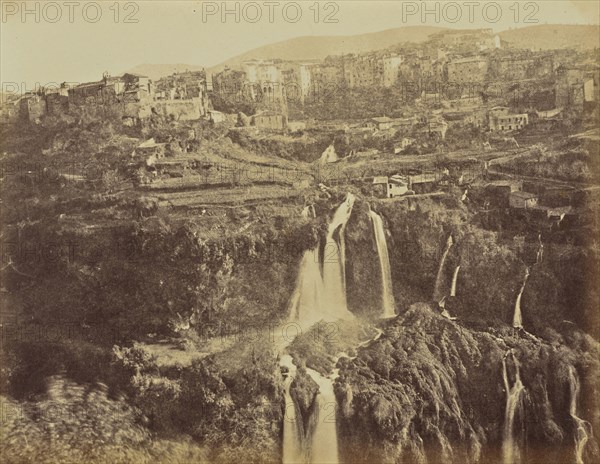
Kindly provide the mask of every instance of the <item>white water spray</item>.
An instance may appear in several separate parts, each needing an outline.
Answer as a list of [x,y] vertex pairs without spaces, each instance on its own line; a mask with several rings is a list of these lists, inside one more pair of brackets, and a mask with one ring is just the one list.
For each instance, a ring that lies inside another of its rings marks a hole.
[[516,300],[515,304],[513,320],[513,328],[523,328],[522,317],[521,303],[522,295],[524,291],[529,275],[529,269],[527,267],[524,280]]
[[[523,392],[525,388],[521,381],[520,374],[520,366],[512,351],[510,349],[502,360],[504,385],[507,396],[506,402],[502,450],[503,460],[504,464],[517,464],[521,461],[520,451],[518,445],[515,441],[514,432],[514,422],[517,410],[521,405]],[[512,357],[515,369],[515,379],[513,385],[510,387],[508,375],[506,359],[509,355]]]
[[584,450],[591,434],[591,425],[586,421],[577,416],[577,403],[580,391],[580,383],[575,369],[571,366],[569,370],[570,399],[571,397],[569,412],[571,417],[575,423],[576,427],[575,438],[575,455],[577,464],[584,464],[583,455]]
[[[330,316],[333,320],[342,319],[352,319],[352,314],[347,310],[346,294],[345,271],[345,241],[344,234],[346,224],[350,217],[355,198],[352,194],[348,193],[346,199],[337,209],[329,225],[324,251],[323,262],[323,275],[322,310]],[[336,241],[336,234],[339,241]],[[300,318],[302,321],[302,314]]]
[[285,411],[283,427],[283,439],[282,460],[283,464],[301,463],[305,461],[303,448],[301,438],[303,436],[302,429],[302,425],[296,411],[296,406],[290,394],[290,390],[291,384],[296,374],[297,369],[293,362],[291,356],[286,354],[281,357],[280,366],[286,367],[288,371],[284,384],[285,392]]
[[353,194],[348,194],[346,199],[337,209],[330,223],[322,259],[323,263],[322,274],[320,264],[319,249],[307,250],[304,254],[301,262],[295,289],[290,300],[289,308],[290,320],[299,322],[302,327],[309,327],[320,320],[333,321],[341,319],[352,319],[352,314],[348,311],[346,301],[345,268],[345,245],[344,234],[345,226],[351,215],[354,199]]
[[311,435],[312,439],[308,451],[308,462],[312,464],[336,464],[339,462],[337,437],[337,403],[334,392],[333,384],[338,375],[336,368],[330,377],[324,377],[316,371],[307,368],[306,371],[319,387],[319,391],[316,400],[316,411],[314,419],[315,426]]
[[442,282],[444,266],[446,259],[451,247],[453,244],[453,240],[451,234],[448,238],[445,250],[442,256],[439,266],[436,278],[433,297],[434,301],[439,302],[443,296],[442,286]]
[[451,291],[450,295],[451,297],[455,297],[456,295],[457,281],[458,275],[460,269],[460,265],[458,265],[455,269],[453,276],[453,278],[451,287]]
[[383,220],[376,212],[368,211],[373,225],[382,279],[383,318],[395,317],[395,304],[392,287],[392,282],[389,255]]

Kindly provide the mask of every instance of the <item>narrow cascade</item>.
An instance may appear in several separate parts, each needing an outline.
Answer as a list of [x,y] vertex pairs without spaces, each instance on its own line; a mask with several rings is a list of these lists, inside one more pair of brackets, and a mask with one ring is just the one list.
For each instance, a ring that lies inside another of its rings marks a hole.
[[524,291],[529,275],[529,269],[527,267],[524,280],[516,300],[515,304],[513,320],[513,328],[523,328],[522,318],[521,303],[522,295]]
[[450,295],[451,297],[455,297],[456,295],[456,291],[458,274],[460,269],[460,265],[458,265],[455,269],[453,276],[453,278],[451,287],[451,291]]
[[389,256],[383,221],[381,217],[376,213],[370,210],[369,214],[373,224],[376,243],[382,277],[382,289],[383,311],[383,318],[395,317],[395,303],[393,294],[391,272]]
[[[516,413],[521,404],[522,396],[524,390],[524,386],[521,381],[519,364],[512,351],[513,350],[509,350],[502,359],[504,384],[507,395],[504,425],[502,450],[503,460],[504,464],[519,464],[521,460],[520,451],[518,445],[515,440],[514,433],[514,422]],[[509,382],[506,359],[509,355],[512,357],[515,370],[515,380],[511,388]]]
[[297,370],[294,364],[291,356],[286,354],[281,357],[280,366],[286,367],[288,370],[284,385],[285,391],[285,411],[283,427],[283,439],[282,460],[283,464],[301,463],[306,461],[303,455],[302,438],[303,434],[301,430],[302,426],[296,411],[296,406],[290,394],[290,387]]
[[576,464],[584,464],[583,455],[584,449],[591,434],[591,425],[586,421],[577,416],[577,403],[580,391],[580,383],[575,369],[571,366],[569,370],[569,379],[571,398],[569,412],[571,417],[575,423],[576,427],[575,444],[575,448]]
[[314,205],[311,204],[304,207],[301,214],[305,219],[314,218],[316,217],[316,213],[315,210]]
[[543,255],[544,246],[541,239],[541,233],[538,238],[539,242],[539,245],[538,250],[536,256],[536,264],[542,263]]
[[[337,209],[329,225],[324,251],[323,262],[323,282],[322,303],[321,308],[323,313],[327,315],[330,320],[344,319],[349,319],[353,315],[347,310],[345,276],[345,241],[344,236],[345,226],[350,217],[355,198],[352,194],[348,193],[346,199]],[[339,242],[335,239],[337,235]],[[302,314],[299,319],[302,320]]]
[[443,278],[443,272],[446,259],[451,247],[453,244],[453,240],[451,234],[448,238],[446,247],[441,259],[436,278],[433,297],[434,301],[439,302],[443,296],[442,282]]
[[338,374],[337,368],[330,377],[324,377],[316,371],[307,368],[306,371],[319,387],[319,391],[316,400],[316,411],[313,420],[315,425],[312,434],[312,440],[309,446],[308,453],[308,463],[321,464],[335,464],[339,463],[337,436],[337,402],[334,393],[333,384]]

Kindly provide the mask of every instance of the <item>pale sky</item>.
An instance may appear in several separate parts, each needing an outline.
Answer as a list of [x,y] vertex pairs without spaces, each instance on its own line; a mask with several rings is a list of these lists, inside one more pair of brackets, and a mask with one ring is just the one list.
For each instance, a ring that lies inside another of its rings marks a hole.
[[[489,27],[497,31],[537,24],[525,19],[536,20],[538,24],[599,24],[599,1],[545,0],[535,2],[493,1],[424,2],[431,13],[423,17],[425,10],[421,1],[363,1],[345,0],[333,2],[285,1],[227,2],[226,7],[233,11],[222,18],[223,2],[177,1],[120,1],[118,10],[114,0],[100,1],[15,2],[2,0],[0,73],[1,83],[13,82],[29,84],[70,81],[79,82],[98,80],[105,70],[115,75],[142,63],[182,63],[210,67],[234,56],[260,46],[300,36],[313,35],[351,35],[372,32],[409,25],[423,25],[459,28]],[[26,7],[31,13],[21,16]],[[127,16],[136,22],[125,22]],[[294,21],[300,11],[302,17]]]

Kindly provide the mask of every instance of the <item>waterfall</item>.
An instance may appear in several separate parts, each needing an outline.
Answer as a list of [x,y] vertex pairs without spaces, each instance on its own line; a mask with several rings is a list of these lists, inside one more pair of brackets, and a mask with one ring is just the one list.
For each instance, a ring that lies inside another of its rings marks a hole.
[[326,315],[322,313],[321,306],[323,287],[322,279],[318,257],[318,249],[305,251],[300,264],[298,276],[295,288],[290,300],[289,307],[290,321],[303,320],[309,324],[317,322],[323,318],[327,319]]
[[315,209],[313,204],[305,206],[300,214],[306,219],[312,218],[316,218],[316,214]]
[[[336,210],[329,224],[325,246],[320,260],[319,247],[305,252],[301,261],[295,288],[289,303],[290,320],[298,321],[302,327],[309,327],[320,320],[332,321],[354,317],[347,309],[346,298],[345,269],[345,227],[350,217],[355,199],[349,192],[346,199]],[[316,398],[316,411],[311,419],[312,428],[308,432],[303,430],[302,423],[298,421],[294,402],[290,394],[290,388],[296,368],[289,355],[282,355],[280,365],[288,369],[288,376],[285,383],[286,414],[283,433],[283,463],[338,463],[336,411],[337,405],[332,384],[337,376],[337,369],[331,377],[324,377],[314,370],[307,369],[307,372],[320,388]],[[306,207],[303,212],[303,216],[308,217],[311,211]],[[286,348],[282,341],[280,350]]]
[[376,213],[370,210],[369,214],[373,225],[382,278],[383,318],[395,317],[395,304],[392,287],[392,282],[389,256],[383,221],[381,217]]
[[523,328],[522,319],[521,303],[522,295],[524,291],[527,281],[529,274],[529,269],[527,267],[524,280],[516,300],[515,304],[513,320],[513,328]]
[[[503,460],[504,464],[518,464],[520,461],[520,452],[514,437],[514,421],[517,410],[521,403],[522,395],[524,390],[524,386],[521,381],[519,364],[512,351],[513,350],[509,350],[502,360],[503,370],[503,376],[504,384],[507,396],[506,403],[502,450]],[[515,369],[515,380],[511,388],[509,384],[506,359],[509,355],[512,356]]]
[[283,439],[282,460],[283,464],[299,463],[304,462],[302,443],[301,439],[302,435],[301,429],[302,425],[296,412],[296,406],[290,394],[290,388],[297,370],[290,355],[282,355],[279,365],[288,368],[288,373],[284,383],[285,393],[285,410],[283,428]]
[[460,265],[458,265],[455,269],[453,276],[453,278],[451,287],[451,291],[450,295],[451,297],[455,297],[456,295],[456,290],[458,274],[460,269]]
[[329,225],[325,246],[322,258],[323,268],[321,273],[318,247],[305,252],[301,261],[295,289],[290,300],[289,307],[290,320],[300,322],[302,326],[308,327],[313,324],[322,320],[333,321],[353,318],[352,314],[347,310],[345,280],[345,241],[344,236],[345,226],[350,217],[355,197],[349,193],[344,201],[337,209]]
[[435,283],[433,298],[436,302],[440,301],[443,296],[442,291],[442,282],[444,266],[446,259],[450,249],[453,244],[453,240],[451,234],[448,238],[446,247],[441,259],[438,270]]
[[319,387],[319,391],[316,398],[316,410],[314,419],[315,427],[311,434],[312,440],[308,450],[309,458],[307,462],[317,464],[338,464],[337,424],[336,416],[337,414],[337,403],[334,392],[333,383],[337,375],[337,368],[331,377],[324,377],[316,371],[307,368],[306,371]]
[[538,264],[542,262],[543,256],[543,252],[544,246],[541,239],[541,234],[539,234],[538,238],[539,242],[539,245],[538,250],[536,256],[536,264]]
[[580,391],[580,385],[578,377],[574,368],[570,365],[569,374],[570,396],[571,398],[569,412],[571,417],[575,423],[576,427],[575,442],[575,448],[576,464],[584,464],[583,455],[584,449],[591,433],[591,427],[589,423],[577,416],[577,403]]
[[[344,236],[345,226],[350,217],[355,199],[353,195],[349,193],[346,199],[337,209],[329,225],[323,257],[323,274],[322,311],[328,314],[332,320],[351,318],[351,314],[348,310],[346,301],[345,268],[345,241]],[[299,319],[302,320],[302,314]]]

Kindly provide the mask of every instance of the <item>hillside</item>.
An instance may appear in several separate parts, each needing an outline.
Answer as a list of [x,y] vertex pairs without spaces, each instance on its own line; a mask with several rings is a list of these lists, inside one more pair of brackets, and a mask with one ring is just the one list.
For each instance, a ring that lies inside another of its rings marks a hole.
[[208,69],[213,72],[218,71],[227,66],[236,67],[244,61],[251,59],[270,59],[279,58],[285,60],[319,60],[331,55],[338,55],[350,53],[362,53],[385,48],[403,42],[423,42],[432,34],[445,29],[440,27],[420,26],[411,26],[391,29],[373,33],[344,36],[307,36],[295,38],[258,48],[229,59],[223,63]]
[[591,49],[598,47],[598,35],[600,32],[600,27],[591,25],[538,25],[504,31],[499,33],[501,38],[517,48],[526,48],[536,50],[542,50],[568,48]]

